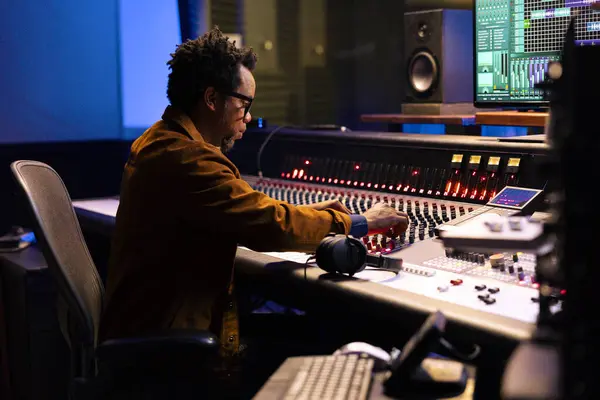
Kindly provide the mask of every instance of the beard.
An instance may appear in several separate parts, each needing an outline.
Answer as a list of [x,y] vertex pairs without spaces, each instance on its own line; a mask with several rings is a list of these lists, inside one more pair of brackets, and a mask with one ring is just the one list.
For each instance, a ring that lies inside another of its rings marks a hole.
[[222,139],[221,143],[220,148],[223,154],[225,154],[232,150],[235,140],[234,141],[234,136],[229,136],[227,137]]

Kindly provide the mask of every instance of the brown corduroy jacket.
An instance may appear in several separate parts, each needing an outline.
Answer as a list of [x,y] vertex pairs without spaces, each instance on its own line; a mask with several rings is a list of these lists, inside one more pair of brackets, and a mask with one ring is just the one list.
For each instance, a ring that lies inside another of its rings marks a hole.
[[216,147],[206,142],[186,115],[168,106],[162,118],[133,143],[124,171],[109,266],[105,306],[99,333],[100,340],[148,334],[170,328],[210,329],[223,340],[228,338],[229,351],[236,347],[239,339],[231,340],[231,335],[236,334],[235,315],[228,315],[225,304],[229,304],[228,294],[231,289],[234,262],[237,246],[242,245],[258,251],[313,251],[328,232],[349,234],[351,226],[351,217],[333,210],[320,211],[275,200],[253,189],[243,180],[234,164]]

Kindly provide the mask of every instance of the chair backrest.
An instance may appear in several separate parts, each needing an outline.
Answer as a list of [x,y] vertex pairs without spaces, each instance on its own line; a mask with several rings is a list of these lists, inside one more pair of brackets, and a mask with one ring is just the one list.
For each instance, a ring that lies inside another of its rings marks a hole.
[[56,282],[59,293],[67,304],[69,316],[69,339],[72,350],[78,349],[84,353],[93,352],[96,342],[104,295],[104,287],[84,239],[71,199],[62,179],[55,170],[48,165],[37,161],[22,160],[11,163],[11,169],[19,187],[27,200],[33,217],[33,229],[49,268]]

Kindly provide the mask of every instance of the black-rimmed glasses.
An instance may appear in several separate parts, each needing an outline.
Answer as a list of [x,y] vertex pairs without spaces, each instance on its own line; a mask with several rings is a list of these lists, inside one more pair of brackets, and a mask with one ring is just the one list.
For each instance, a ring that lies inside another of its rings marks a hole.
[[244,107],[244,118],[245,118],[249,111],[251,107],[253,100],[253,98],[236,92],[224,92],[225,95],[243,100],[247,102],[247,103]]

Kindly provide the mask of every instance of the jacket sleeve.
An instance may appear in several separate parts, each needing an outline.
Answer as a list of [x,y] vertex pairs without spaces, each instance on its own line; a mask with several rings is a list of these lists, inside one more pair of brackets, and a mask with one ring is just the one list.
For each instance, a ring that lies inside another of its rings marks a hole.
[[245,246],[257,251],[314,251],[322,239],[330,232],[345,234],[350,232],[352,221],[349,215],[330,209],[319,211],[305,207],[297,207],[288,203],[275,200],[260,192],[254,190],[247,182],[240,178],[236,168],[228,159],[217,150],[207,149],[184,158],[181,165],[184,169],[182,185],[186,218],[190,222],[204,225],[216,234],[230,235],[236,238],[239,245]]

